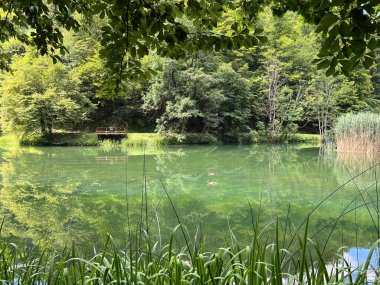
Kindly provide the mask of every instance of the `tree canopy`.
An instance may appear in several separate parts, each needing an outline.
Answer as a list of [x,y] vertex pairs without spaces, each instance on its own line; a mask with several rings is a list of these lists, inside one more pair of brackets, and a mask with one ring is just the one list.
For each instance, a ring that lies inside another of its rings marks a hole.
[[[379,45],[380,24],[379,20],[380,0],[309,0],[305,1],[287,0],[219,0],[215,1],[199,0],[128,0],[124,1],[104,0],[97,1],[91,0],[5,0],[0,2],[0,42],[4,43],[12,38],[16,38],[24,43],[36,46],[41,54],[49,54],[56,61],[60,60],[60,56],[68,51],[64,44],[63,30],[77,30],[80,25],[77,15],[82,15],[88,21],[103,19],[101,27],[101,47],[100,56],[107,61],[105,66],[111,71],[109,79],[118,86],[128,78],[139,76],[146,77],[150,72],[141,65],[140,59],[152,52],[164,57],[181,58],[197,50],[215,50],[254,46],[266,40],[262,33],[264,28],[257,24],[257,14],[269,6],[276,15],[282,15],[288,11],[294,11],[303,16],[306,21],[317,25],[316,31],[325,37],[315,62],[320,69],[325,69],[328,76],[341,71],[348,75],[360,62],[367,68],[373,64],[375,57],[374,51]],[[10,55],[0,49],[0,68],[7,68]]]
[[[181,137],[189,133],[202,133],[225,142],[256,141],[263,137],[275,141],[288,140],[289,136],[298,131],[325,134],[339,115],[349,112],[378,111],[380,104],[379,57],[376,49],[374,66],[370,68],[363,62],[371,49],[367,48],[361,56],[351,55],[358,60],[357,68],[329,77],[325,70],[317,71],[337,55],[321,56],[320,45],[323,40],[323,33],[318,30],[322,20],[315,26],[314,20],[301,13],[279,11],[277,3],[260,2],[255,18],[247,21],[244,7],[233,7],[235,2],[227,4],[222,1],[220,14],[214,14],[202,22],[202,9],[195,9],[192,16],[185,16],[194,3],[190,1],[180,8],[180,2],[170,1],[146,2],[141,13],[149,11],[147,4],[167,15],[160,18],[160,26],[153,29],[154,15],[140,15],[142,23],[128,24],[131,42],[126,45],[126,35],[117,39],[117,32],[127,27],[111,24],[122,16],[112,18],[115,3],[95,2],[85,2],[89,7],[86,13],[70,12],[69,16],[76,22],[75,29],[66,30],[55,20],[50,23],[57,27],[57,33],[61,33],[63,53],[57,59],[60,49],[48,48],[46,52],[56,60],[56,64],[50,59],[40,55],[44,49],[28,46],[35,35],[31,26],[15,29],[15,35],[24,36],[18,40],[9,35],[0,46],[1,53],[8,56],[4,63],[11,68],[12,72],[0,71],[0,126],[3,133],[15,132],[21,135],[29,133],[42,134],[48,138],[53,131],[65,131],[90,130],[97,126],[123,126],[128,125],[141,131],[157,131]],[[174,24],[163,19],[176,9],[182,12],[173,17]],[[183,39],[176,35],[175,27],[187,27]],[[339,7],[331,5],[324,8],[337,14]],[[104,9],[94,14],[92,8],[102,3]],[[49,10],[58,9],[54,4],[42,2]],[[3,21],[8,14],[0,12]],[[335,71],[340,69],[339,58]],[[200,8],[211,3],[202,2]],[[377,37],[377,31],[369,37]],[[241,30],[246,22],[246,31]],[[319,57],[316,64],[311,61]],[[207,26],[207,21],[215,24]],[[338,25],[339,20],[330,27]]]
[[95,106],[86,96],[86,94],[79,92],[78,81],[69,73],[64,65],[60,63],[54,64],[45,57],[35,57],[33,53],[27,53],[26,56],[17,58],[12,64],[13,74],[8,73],[3,76],[0,88],[1,121],[2,129],[7,132],[22,134],[29,134],[38,131],[45,136],[51,135],[53,128],[65,130],[74,129],[83,122],[87,120],[89,115]]

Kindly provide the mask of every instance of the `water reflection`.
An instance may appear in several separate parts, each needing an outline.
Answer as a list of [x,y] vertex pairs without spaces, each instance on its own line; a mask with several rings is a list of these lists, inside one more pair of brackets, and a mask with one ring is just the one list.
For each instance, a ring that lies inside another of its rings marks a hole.
[[[367,260],[370,254],[370,248],[353,247],[348,250],[348,251],[344,253],[344,258],[348,263],[351,267],[356,268],[363,265]],[[375,268],[379,268],[379,248],[377,248],[371,256],[370,262],[371,266]],[[367,245],[370,246],[372,245]]]
[[[370,248],[352,247],[348,251],[343,253],[343,257],[346,262],[346,266],[350,267],[352,272],[354,272],[351,277],[355,280],[358,274],[357,269],[363,267],[367,261],[368,257],[370,257],[369,265],[370,263],[369,269],[366,273],[367,283],[374,283],[376,279],[376,271],[379,267],[379,248],[376,248],[372,254]],[[372,245],[367,245],[370,246]]]
[[[260,220],[263,226],[278,218],[283,229],[288,215],[292,223],[286,237],[290,239],[295,230],[317,204],[350,178],[347,169],[355,176],[360,170],[345,164],[335,157],[320,157],[318,148],[305,145],[291,146],[271,146],[255,145],[250,147],[230,146],[171,147],[159,149],[132,149],[127,152],[102,152],[95,148],[20,148],[0,149],[1,215],[6,217],[2,235],[7,237],[36,243],[48,241],[52,244],[62,246],[72,242],[95,245],[102,243],[107,233],[111,233],[117,242],[123,243],[125,235],[130,230],[135,233],[139,223],[147,224],[146,218],[142,219],[142,191],[146,189],[148,196],[147,207],[151,234],[158,234],[156,219],[151,220],[157,213],[162,234],[166,238],[178,222],[173,214],[173,210],[164,193],[160,179],[164,184],[191,237],[199,231],[209,247],[218,247],[230,239],[230,227],[240,243],[248,244],[252,235],[252,216],[260,215]],[[357,244],[364,247],[377,239],[367,207],[359,207],[373,199],[376,203],[368,205],[373,217],[377,221],[376,186],[367,187],[374,181],[374,170],[367,175],[356,179],[354,183],[348,183],[313,212],[310,221],[310,235],[322,243],[330,239],[326,252],[333,254],[340,245],[353,246]],[[131,229],[127,227],[127,211],[126,196],[128,192]],[[360,188],[364,195],[353,200]],[[265,232],[270,236],[273,232],[273,227],[268,227]],[[336,217],[344,213],[335,225]],[[181,244],[181,237],[177,236],[177,243]],[[252,213],[247,201],[251,203]]]

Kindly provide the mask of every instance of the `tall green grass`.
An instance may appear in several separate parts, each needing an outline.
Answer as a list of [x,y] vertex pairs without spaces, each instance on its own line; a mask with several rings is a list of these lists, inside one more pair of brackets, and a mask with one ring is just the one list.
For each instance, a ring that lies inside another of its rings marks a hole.
[[101,150],[106,152],[113,151],[117,150],[126,151],[132,148],[158,147],[166,144],[167,142],[165,138],[160,136],[156,133],[130,133],[127,138],[119,140],[103,140],[99,142],[99,146]]
[[163,137],[161,136],[157,133],[130,133],[129,135],[128,133],[128,138],[121,140],[121,146],[122,148],[133,147],[156,146],[158,146],[167,144],[167,140]]
[[110,140],[101,140],[103,141],[99,141],[99,148],[103,151],[107,152],[117,150],[121,148],[120,141]]
[[337,150],[339,152],[354,152],[367,153],[371,154],[380,152],[380,115],[372,113],[360,113],[356,114],[349,114],[339,117],[334,128],[336,138]]
[[217,143],[216,138],[210,135],[206,134],[199,134],[187,133],[180,135],[170,134],[148,133],[129,133],[127,138],[125,138],[119,141],[111,140],[104,140],[100,142],[99,146],[103,151],[122,150],[124,151],[129,150],[132,148],[151,147],[157,147],[167,145],[199,144],[213,144]]
[[130,133],[127,138],[122,140],[121,143],[122,148],[135,147],[155,146],[170,145],[195,144],[214,144],[218,142],[216,138],[209,134],[191,133],[176,134],[168,133],[161,134],[157,133]]
[[15,137],[17,136],[11,135],[4,135],[0,136],[0,146],[3,145],[18,145],[19,143],[19,138]]
[[[306,222],[304,233],[297,236],[297,249],[293,251],[282,247],[283,242],[278,223],[272,240],[262,239],[258,226],[254,225],[252,229],[252,243],[241,247],[234,238],[232,232],[230,244],[215,251],[209,252],[204,250],[201,243],[197,244],[197,237],[189,241],[190,245],[181,249],[176,249],[174,245],[174,236],[178,234],[179,226],[174,229],[168,245],[160,246],[158,242],[154,242],[145,231],[139,246],[133,242],[128,242],[123,249],[118,248],[110,235],[105,242],[103,249],[98,252],[94,251],[91,255],[85,256],[78,254],[76,247],[72,246],[57,250],[20,247],[12,243],[0,242],[0,279],[3,284],[260,284],[264,285],[303,284],[319,285],[324,284],[368,284],[368,273],[374,270],[371,266],[370,261],[377,247],[379,242],[374,243],[366,262],[360,268],[351,268],[348,261],[338,251],[334,261],[330,262],[324,258],[321,248],[308,239],[308,227]],[[380,273],[376,268],[376,277]]]

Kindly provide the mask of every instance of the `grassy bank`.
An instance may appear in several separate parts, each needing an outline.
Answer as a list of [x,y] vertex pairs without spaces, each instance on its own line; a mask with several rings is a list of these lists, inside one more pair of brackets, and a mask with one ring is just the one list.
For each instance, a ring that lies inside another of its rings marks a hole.
[[51,137],[45,138],[40,135],[33,135],[25,137],[20,139],[20,145],[47,146],[96,146],[99,144],[97,136],[95,133],[53,133]]
[[15,136],[11,135],[3,135],[5,136],[0,136],[0,145],[16,145],[20,144],[20,140]]
[[[156,133],[130,133],[127,139],[123,139],[120,143],[106,140],[100,143],[101,148],[107,151],[116,147],[124,149],[132,147],[154,146],[171,145],[188,145],[205,144],[209,145],[216,144],[222,144],[222,142],[217,140],[216,138],[208,134],[187,133],[180,135],[167,134],[165,135],[160,135]],[[320,136],[312,134],[291,134],[285,142],[286,143],[307,143],[316,144],[320,143]],[[270,143],[269,139],[265,137],[258,139],[252,139],[250,134],[242,134],[239,138],[237,144]]]
[[[11,135],[0,136],[0,144],[17,144],[29,146],[101,146],[103,149],[108,150],[116,148],[125,148],[151,146],[174,145],[213,144],[223,144],[218,139],[209,134],[187,133],[179,135],[169,134],[165,134],[161,135],[157,133],[129,133],[127,138],[120,141],[108,141],[110,140],[99,141],[95,133],[55,133],[48,139],[40,135],[31,135],[21,138]],[[309,134],[293,134],[288,136],[285,143],[311,143],[316,144],[320,142],[319,135]],[[266,137],[258,137],[249,133],[241,134],[237,142],[239,144],[244,144],[267,143],[271,141]]]

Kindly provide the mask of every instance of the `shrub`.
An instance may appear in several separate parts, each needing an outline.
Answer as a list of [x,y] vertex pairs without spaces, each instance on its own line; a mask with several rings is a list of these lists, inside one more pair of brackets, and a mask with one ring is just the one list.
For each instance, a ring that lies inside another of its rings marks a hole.
[[320,143],[321,141],[320,135],[312,134],[307,134],[295,133],[297,134],[293,134],[289,135],[288,140],[289,143]]
[[43,146],[47,145],[62,146],[97,146],[99,143],[96,133],[68,133],[62,132],[64,133],[54,133],[50,136],[46,137],[41,134],[37,133],[29,135],[23,136],[20,140],[20,145],[28,145]]
[[20,143],[18,138],[15,136],[10,135],[6,135],[4,136],[0,136],[0,145],[5,145],[18,144]]

